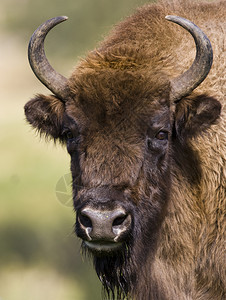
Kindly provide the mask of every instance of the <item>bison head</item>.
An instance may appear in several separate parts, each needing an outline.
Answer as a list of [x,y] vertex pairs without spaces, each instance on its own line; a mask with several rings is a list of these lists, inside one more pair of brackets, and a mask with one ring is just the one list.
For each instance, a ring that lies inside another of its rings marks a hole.
[[[187,142],[189,138],[193,137],[210,126],[219,117],[220,105],[216,100],[205,95],[196,95],[192,92],[206,77],[211,67],[212,53],[210,42],[201,30],[189,21],[178,17],[168,16],[167,19],[179,24],[191,33],[196,43],[197,54],[191,68],[177,78],[171,78],[158,68],[158,64],[150,62],[136,51],[123,49],[111,47],[92,52],[76,69],[69,79],[64,78],[51,67],[44,54],[44,39],[50,29],[67,18],[63,17],[51,19],[39,27],[32,37],[29,47],[29,60],[34,73],[55,95],[49,96],[38,95],[24,106],[27,121],[42,134],[59,140],[65,144],[71,157],[71,169],[73,181],[73,194],[74,206],[77,213],[75,229],[76,233],[82,240],[83,249],[93,254],[95,267],[98,274],[108,292],[118,288],[118,300],[121,293],[127,294],[135,283],[141,267],[155,252],[159,228],[166,213],[171,187],[172,167],[176,162],[192,183],[199,180],[200,171],[198,163]],[[181,158],[184,154],[190,161],[183,164]]]

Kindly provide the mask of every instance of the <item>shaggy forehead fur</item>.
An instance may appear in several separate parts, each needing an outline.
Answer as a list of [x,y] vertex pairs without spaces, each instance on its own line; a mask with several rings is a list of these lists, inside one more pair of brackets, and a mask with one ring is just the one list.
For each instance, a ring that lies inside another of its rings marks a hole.
[[[160,74],[147,74],[142,70],[139,72],[132,70],[101,69],[95,71],[91,69],[82,69],[80,76],[71,79],[70,84],[74,93],[73,98],[67,104],[66,110],[69,116],[73,118],[77,123],[81,133],[85,136],[81,141],[82,149],[80,149],[81,153],[86,153],[86,155],[81,156],[80,163],[85,168],[84,172],[86,175],[84,179],[87,183],[100,184],[126,184],[132,185],[137,178],[144,158],[145,137],[149,126],[167,126],[169,122],[169,111],[168,88],[169,82]],[[86,156],[84,165],[84,156]]]
[[[76,76],[71,76],[69,83],[71,90],[74,94],[75,102],[76,106],[83,106],[87,104],[86,108],[95,106],[101,109],[105,108],[107,116],[123,110],[127,113],[133,106],[146,107],[151,102],[154,110],[159,104],[159,100],[168,98],[169,88],[169,83],[168,79],[164,73],[156,70],[149,70],[144,67],[137,70],[136,67],[126,69],[127,65],[123,64],[124,69],[121,68],[122,61],[119,61],[118,66],[114,65],[114,67],[105,67],[104,62],[102,67],[94,68],[91,63],[87,67],[86,65],[90,62],[86,60],[85,65],[83,65],[76,70]],[[126,107],[127,104],[131,107]],[[97,58],[99,56],[97,52]]]

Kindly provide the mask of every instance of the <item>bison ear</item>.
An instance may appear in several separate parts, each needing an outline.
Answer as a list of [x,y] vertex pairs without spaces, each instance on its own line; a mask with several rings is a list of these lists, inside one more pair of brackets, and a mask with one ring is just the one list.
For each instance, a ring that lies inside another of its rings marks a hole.
[[184,141],[188,138],[196,136],[210,127],[219,118],[221,110],[221,106],[220,102],[213,98],[205,95],[201,95],[194,97],[188,97],[182,100],[176,105],[175,116],[175,128],[177,137],[182,141]]
[[24,108],[27,121],[31,124],[33,128],[37,129],[40,133],[48,137],[50,136],[56,139],[60,136],[62,129],[63,117],[65,109],[64,103],[57,98],[53,96],[38,95],[33,99],[26,104]]

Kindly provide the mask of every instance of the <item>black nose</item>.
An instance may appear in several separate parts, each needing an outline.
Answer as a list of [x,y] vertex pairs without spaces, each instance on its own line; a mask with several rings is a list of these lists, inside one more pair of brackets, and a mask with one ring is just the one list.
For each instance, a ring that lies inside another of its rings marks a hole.
[[129,231],[131,226],[131,215],[127,213],[123,208],[119,208],[112,210],[98,210],[88,207],[84,207],[78,214],[77,221],[81,231],[83,232],[83,239],[90,241],[115,242],[121,241],[122,238],[125,238]]

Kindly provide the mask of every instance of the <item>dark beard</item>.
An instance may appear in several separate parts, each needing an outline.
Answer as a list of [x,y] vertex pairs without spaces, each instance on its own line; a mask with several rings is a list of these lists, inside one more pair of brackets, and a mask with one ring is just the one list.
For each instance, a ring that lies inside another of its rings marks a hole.
[[[103,299],[121,300],[126,299],[130,299],[129,294],[131,290],[131,286],[134,286],[136,280],[136,276],[134,274],[131,269],[131,255],[130,246],[126,243],[119,251],[115,251],[109,254],[104,254],[104,253],[96,255],[95,253],[91,253],[87,248],[83,246],[82,248],[85,255],[91,257],[97,274],[103,286]],[[134,271],[134,265],[133,268]]]

